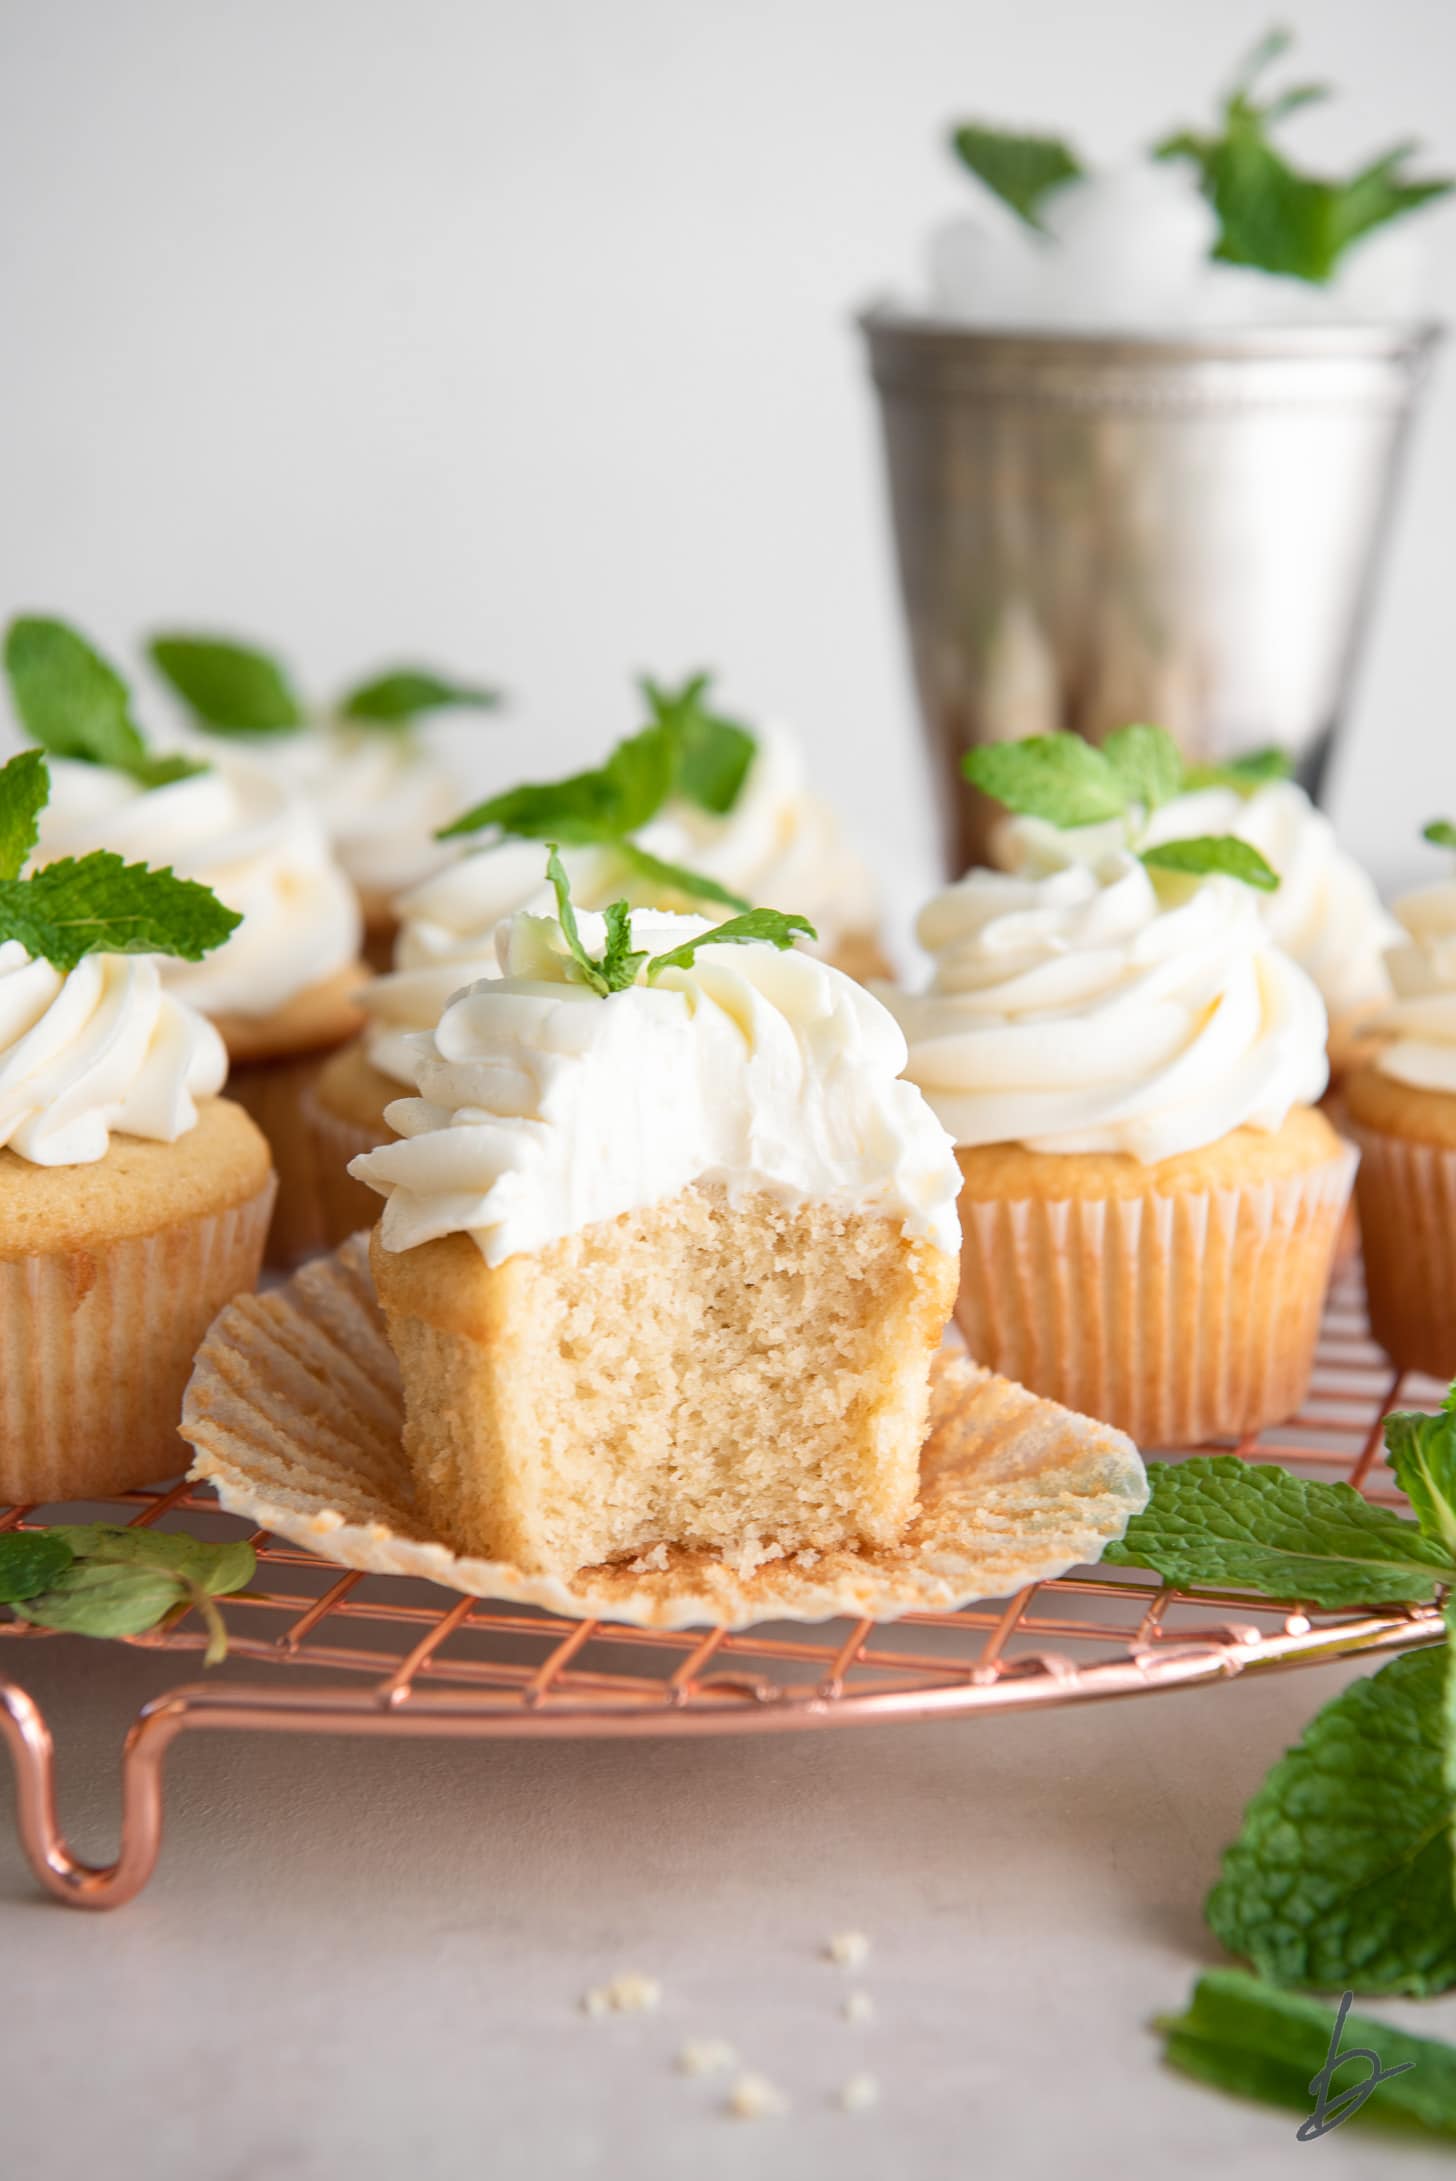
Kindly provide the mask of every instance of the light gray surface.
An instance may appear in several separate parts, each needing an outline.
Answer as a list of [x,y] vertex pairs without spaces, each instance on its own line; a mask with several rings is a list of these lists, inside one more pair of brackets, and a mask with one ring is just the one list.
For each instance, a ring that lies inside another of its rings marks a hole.
[[[1350,2180],[1448,2171],[1434,2152],[1347,2129],[1309,2147],[1295,2142],[1295,2117],[1231,2101],[1163,2072],[1147,2018],[1182,2003],[1211,1949],[1198,1904],[1262,1770],[1350,1671],[1326,1669],[1171,1696],[956,1723],[702,1742],[436,1745],[232,1736],[183,1738],[171,1760],[168,1837],[153,1885],[128,1909],[90,1918],[38,1900],[6,1822],[0,1824],[0,1959],[4,1965],[0,2171],[30,2181],[274,2181],[521,2181],[571,2176],[816,2181],[1016,2181],[1054,2174]],[[27,1678],[65,1736],[64,1814],[82,1848],[109,1854],[114,1759],[125,1718],[162,1675],[153,1661],[79,1642],[27,1650]],[[794,2098],[787,2118],[748,2125],[722,2116],[723,2086],[674,2073],[680,2042],[724,2036]],[[588,2022],[578,2010],[585,1988],[629,1967],[663,1979],[658,2017]],[[853,1926],[874,1939],[866,1971],[851,1981],[818,1956],[827,1935]],[[859,2118],[835,2109],[835,2091],[861,2067],[879,2077],[882,2105]],[[1412,2027],[1456,2036],[1455,1999],[1389,2010]],[[852,1981],[872,1992],[877,2021],[850,2027],[837,2010]]]

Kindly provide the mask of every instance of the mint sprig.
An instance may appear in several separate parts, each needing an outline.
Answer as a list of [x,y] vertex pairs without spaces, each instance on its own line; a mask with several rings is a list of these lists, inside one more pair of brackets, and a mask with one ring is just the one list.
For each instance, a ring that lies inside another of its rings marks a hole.
[[745,725],[711,711],[706,700],[713,676],[700,670],[674,690],[644,675],[638,683],[655,724],[667,729],[675,750],[673,791],[712,815],[726,816],[737,803],[758,749],[757,737]]
[[146,648],[151,661],[200,726],[215,734],[251,737],[294,733],[305,725],[307,714],[286,668],[276,657],[253,645],[217,635],[162,632],[151,638]]
[[500,690],[447,677],[429,668],[414,666],[401,666],[384,671],[350,688],[336,704],[338,717],[372,727],[403,728],[431,712],[456,709],[491,709],[502,702]]
[[121,676],[75,629],[54,617],[25,615],[12,619],[5,636],[4,664],[16,713],[29,739],[52,755],[115,769],[151,790],[205,772],[206,765],[181,755],[154,755],[132,716],[130,691]]
[[630,907],[625,900],[614,901],[603,911],[607,939],[602,956],[591,956],[583,942],[571,897],[570,880],[555,845],[550,846],[546,872],[555,894],[558,920],[578,980],[605,998],[634,984],[645,963],[646,980],[650,985],[667,968],[690,969],[701,946],[767,941],[782,950],[792,945],[795,934],[817,938],[815,928],[802,916],[755,908],[704,932],[668,952],[649,959],[645,951],[634,949]]
[[1244,797],[1252,796],[1261,786],[1290,779],[1293,775],[1293,762],[1288,752],[1276,746],[1266,746],[1221,761],[1188,765],[1183,774],[1182,789],[1186,792],[1218,787],[1232,788]]
[[48,803],[50,790],[49,766],[40,750],[22,751],[0,768],[0,882],[15,880],[37,845],[40,814]]
[[255,1553],[248,1543],[210,1544],[182,1534],[104,1525],[58,1525],[44,1530],[12,1532],[0,1536],[0,1598],[19,1618],[50,1629],[104,1638],[138,1635],[190,1610],[197,1610],[210,1633],[204,1663],[217,1664],[227,1655],[227,1630],[216,1600],[244,1589],[256,1570]]
[[1280,885],[1279,877],[1260,850],[1236,835],[1197,836],[1160,843],[1141,851],[1141,860],[1146,868],[1197,877],[1222,874],[1260,891],[1274,892]]
[[[693,900],[709,902],[746,912],[751,905],[746,899],[708,876],[650,853],[635,842],[625,840],[614,844],[615,852],[633,875],[647,882],[659,896],[677,895]],[[663,905],[659,897],[653,906]]]
[[1422,838],[1428,843],[1441,847],[1456,849],[1456,825],[1445,818],[1429,821],[1422,829]]
[[1416,178],[1408,167],[1420,146],[1406,141],[1378,155],[1345,181],[1297,170],[1274,145],[1272,131],[1295,111],[1330,97],[1327,85],[1298,83],[1262,100],[1255,94],[1258,83],[1293,42],[1289,32],[1278,29],[1261,40],[1239,72],[1224,101],[1219,126],[1214,132],[1183,129],[1166,136],[1154,149],[1156,159],[1190,161],[1220,222],[1214,258],[1323,286],[1332,278],[1349,247],[1374,229],[1447,194],[1456,184],[1447,177]]
[[1013,133],[980,123],[959,123],[951,132],[950,145],[961,163],[1028,225],[1039,231],[1043,225],[1040,214],[1047,199],[1067,182],[1080,178],[1086,171],[1077,153],[1063,139],[1042,135]]
[[648,961],[646,969],[647,982],[654,983],[668,968],[685,970],[693,968],[698,951],[707,946],[767,942],[781,951],[789,949],[798,935],[817,940],[816,928],[802,915],[758,908],[723,923]]
[[675,752],[669,730],[656,724],[619,743],[602,766],[550,782],[527,783],[476,804],[437,833],[440,840],[466,836],[493,827],[508,836],[574,845],[597,845],[616,841],[639,830],[655,815],[671,790]]

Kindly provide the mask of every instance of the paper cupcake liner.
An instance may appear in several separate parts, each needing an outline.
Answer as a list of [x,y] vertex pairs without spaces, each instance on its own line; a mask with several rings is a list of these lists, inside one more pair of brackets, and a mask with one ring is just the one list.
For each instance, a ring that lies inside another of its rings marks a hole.
[[420,1520],[402,1444],[403,1404],[399,1375],[374,1295],[364,1236],[265,1295],[244,1296],[224,1311],[202,1345],[184,1405],[183,1434],[197,1450],[192,1477],[211,1481],[224,1507],[345,1567],[428,1579],[469,1594],[536,1605],[557,1613],[658,1627],[743,1626],[770,1619],[816,1621],[849,1615],[884,1620],[1006,1596],[1096,1559],[1147,1501],[1147,1479],[1137,1452],[1121,1433],[1052,1405],[954,1355],[940,1354],[933,1369],[929,1435],[921,1455],[920,1510],[898,1546],[773,1556],[773,1547],[733,1557],[664,1547],[641,1559],[552,1576],[457,1553]]
[[962,1279],[955,1313],[973,1357],[1045,1396],[1115,1424],[1142,1446],[1179,1446],[1256,1430],[1295,1412],[1307,1389],[1332,1262],[1357,1161],[1347,1146],[1318,1168],[1253,1187],[1121,1199],[976,1201],[961,1193]]
[[266,1263],[284,1270],[327,1246],[328,1234],[317,1142],[305,1116],[305,1099],[333,1051],[279,1060],[235,1063],[229,1071],[226,1094],[245,1109],[268,1139],[279,1184],[277,1201],[266,1247]]
[[373,1226],[382,1208],[383,1198],[347,1173],[349,1160],[393,1139],[390,1130],[370,1130],[332,1114],[323,1104],[313,1087],[303,1095],[304,1120],[313,1140],[315,1169],[325,1247],[333,1249],[357,1231]]
[[184,1393],[199,1344],[220,1308],[256,1285],[276,1187],[271,1173],[261,1191],[237,1206],[92,1248],[0,1260],[0,1503],[39,1503],[100,1497],[177,1474],[185,1458],[178,1434]]
[[1444,1380],[1456,1376],[1456,1150],[1412,1141],[1350,1123],[1348,1128],[1361,1150],[1357,1194],[1366,1270],[1370,1322],[1376,1338],[1401,1368],[1421,1370]]

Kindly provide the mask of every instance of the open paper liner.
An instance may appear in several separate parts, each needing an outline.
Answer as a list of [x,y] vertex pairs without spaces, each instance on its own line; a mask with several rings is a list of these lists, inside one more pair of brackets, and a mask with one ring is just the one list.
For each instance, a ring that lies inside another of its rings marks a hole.
[[179,1221],[151,1233],[96,1243],[85,1248],[0,1259],[0,1503],[36,1503],[106,1497],[177,1473],[177,1429],[193,1357],[210,1323],[226,1302],[256,1284],[276,1188],[271,1172],[256,1195],[233,1207]]
[[1343,1145],[1338,1154],[1307,1172],[1243,1188],[1119,1198],[978,1200],[961,1191],[962,1276],[956,1314],[972,1356],[1049,1398],[1112,1420],[1143,1446],[1176,1446],[1263,1428],[1297,1411],[1308,1386],[1327,1287],[1357,1161],[1356,1151]]
[[1147,1500],[1146,1477],[1136,1449],[1121,1433],[1055,1406],[951,1354],[936,1359],[929,1434],[922,1455],[919,1512],[898,1547],[763,1557],[762,1547],[735,1562],[711,1552],[661,1547],[637,1560],[552,1576],[456,1553],[420,1525],[401,1441],[403,1406],[399,1377],[372,1289],[365,1237],[357,1237],[267,1295],[241,1298],[222,1313],[200,1349],[184,1407],[183,1434],[197,1451],[191,1476],[211,1482],[225,1508],[346,1567],[431,1580],[463,1592],[648,1627],[743,1626],[773,1619],[815,1621],[845,1616],[884,1620],[1006,1596],[1097,1558]]
[[368,1130],[327,1110],[313,1084],[303,1097],[304,1122],[312,1140],[315,1172],[325,1248],[335,1248],[354,1233],[373,1224],[382,1209],[383,1198],[348,1173],[348,1161],[394,1138],[387,1126]]
[[1371,1325],[1376,1337],[1401,1368],[1421,1370],[1443,1379],[1456,1375],[1456,1150],[1418,1142],[1347,1122],[1361,1153],[1358,1193]]

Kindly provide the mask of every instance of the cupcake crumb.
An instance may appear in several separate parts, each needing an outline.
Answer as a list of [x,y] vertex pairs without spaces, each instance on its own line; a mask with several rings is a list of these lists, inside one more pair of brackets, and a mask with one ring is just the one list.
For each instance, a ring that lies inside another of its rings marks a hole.
[[842,2004],[841,2013],[845,2021],[854,2024],[865,2024],[874,2019],[875,2011],[874,2002],[869,1993],[863,1990],[855,1990],[848,1994]]
[[870,1953],[870,1941],[864,1933],[851,1930],[832,1935],[825,1945],[825,1957],[837,1966],[846,1969],[853,1969],[862,1966]]
[[657,1979],[637,1972],[622,1972],[604,1985],[590,1989],[582,1996],[582,2011],[594,2020],[614,2013],[651,2013],[657,2011],[661,1998],[661,1985]]
[[818,1564],[822,1556],[820,1552],[812,1548],[807,1547],[800,1550],[794,1557],[795,1566],[803,1570],[811,1569]]
[[731,2044],[722,2039],[707,2038],[686,2041],[677,2055],[677,2070],[684,2075],[695,2077],[724,2072],[736,2065],[737,2056]]
[[629,1572],[639,1574],[665,1571],[669,1565],[669,1555],[666,1543],[660,1541],[630,1564]]
[[733,2117],[748,2120],[778,2117],[789,2111],[789,2101],[781,2091],[763,2076],[753,2072],[745,2072],[739,2076],[727,2101],[726,2109]]
[[873,2075],[861,2072],[851,2077],[844,2085],[838,2098],[843,2110],[848,2113],[858,2113],[868,2110],[878,2104],[880,2096],[879,2083]]

